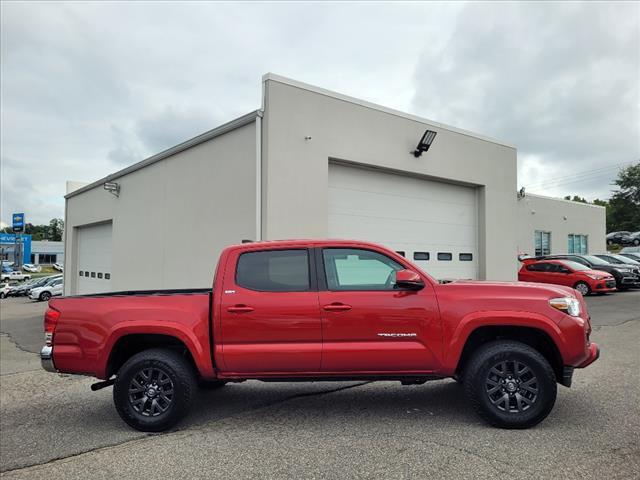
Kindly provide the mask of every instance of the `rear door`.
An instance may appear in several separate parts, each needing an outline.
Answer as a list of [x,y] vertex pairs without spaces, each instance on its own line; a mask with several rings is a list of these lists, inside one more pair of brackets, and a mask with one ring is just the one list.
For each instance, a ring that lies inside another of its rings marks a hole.
[[526,265],[520,277],[521,281],[544,283],[545,281],[545,274],[547,267],[548,263],[532,263]]
[[305,248],[279,249],[231,252],[223,278],[223,288],[220,309],[224,373],[263,374],[288,374],[318,372],[320,368],[322,345],[321,323],[315,269],[309,250]]

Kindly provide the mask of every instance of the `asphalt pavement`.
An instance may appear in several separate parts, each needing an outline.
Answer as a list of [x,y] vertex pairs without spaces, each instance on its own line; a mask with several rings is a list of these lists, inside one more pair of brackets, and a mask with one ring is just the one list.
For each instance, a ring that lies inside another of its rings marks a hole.
[[519,478],[640,478],[640,352],[640,290],[587,298],[594,325],[593,340],[601,344],[602,356],[593,366],[576,372],[571,390],[559,386],[557,403],[551,415],[537,427],[524,431],[502,430],[486,426],[471,410],[460,387],[449,379],[416,386],[401,386],[398,382],[290,383],[247,382],[201,393],[191,414],[176,430],[162,434],[145,434],[130,429],[119,419],[111,402],[111,388],[90,392],[91,378],[50,374],[41,370],[36,354],[42,343],[42,315],[46,305],[20,298],[0,301],[0,469],[2,478],[104,478],[140,476],[174,478],[477,478],[485,476]]

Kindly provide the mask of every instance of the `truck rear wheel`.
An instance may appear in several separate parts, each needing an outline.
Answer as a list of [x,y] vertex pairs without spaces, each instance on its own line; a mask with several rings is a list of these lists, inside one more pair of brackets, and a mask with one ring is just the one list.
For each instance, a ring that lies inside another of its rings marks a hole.
[[133,356],[121,367],[115,380],[113,394],[115,407],[122,419],[133,428],[143,431],[156,432],[165,430],[173,426],[187,414],[197,390],[196,379],[192,368],[185,358],[175,351],[160,348],[146,350]]
[[491,425],[502,428],[517,429],[529,428],[544,420],[553,408],[557,392],[556,378],[553,370],[547,361],[539,352],[525,344],[516,341],[502,340],[488,343],[479,348],[473,355],[466,366],[463,379],[465,390],[476,412]]

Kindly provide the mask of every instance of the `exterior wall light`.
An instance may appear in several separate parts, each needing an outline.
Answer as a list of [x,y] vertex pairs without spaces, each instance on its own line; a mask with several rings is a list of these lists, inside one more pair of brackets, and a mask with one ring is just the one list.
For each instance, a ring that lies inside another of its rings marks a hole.
[[105,182],[103,186],[104,190],[105,190],[114,195],[119,198],[120,186],[117,182]]
[[517,196],[518,201],[526,196],[525,188],[524,186],[518,191]]
[[427,130],[424,133],[415,150],[411,152],[416,158],[421,157],[422,153],[428,151],[431,145],[437,134],[435,131]]

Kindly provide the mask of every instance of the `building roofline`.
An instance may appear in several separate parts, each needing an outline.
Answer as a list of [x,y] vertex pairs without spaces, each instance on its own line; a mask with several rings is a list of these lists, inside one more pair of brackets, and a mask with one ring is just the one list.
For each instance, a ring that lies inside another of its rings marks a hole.
[[215,128],[167,149],[132,165],[109,175],[71,192],[64,196],[67,199],[92,189],[103,184],[114,180],[153,164],[181,152],[234,130],[254,122],[256,118],[262,114],[261,110],[256,110],[230,121]]
[[270,72],[263,75],[263,83],[270,80],[333,98],[392,115],[429,125],[441,129],[446,130],[510,148],[516,149],[515,146],[499,140],[462,129],[430,120],[422,117],[397,110],[336,92],[285,77]]
[[587,206],[601,209],[605,209],[605,206],[596,205],[592,203],[588,203],[578,202],[572,200],[568,200],[563,198],[547,196],[538,194],[534,194],[526,192],[524,198],[529,197],[533,197],[548,200],[558,201],[572,204],[582,206]]

